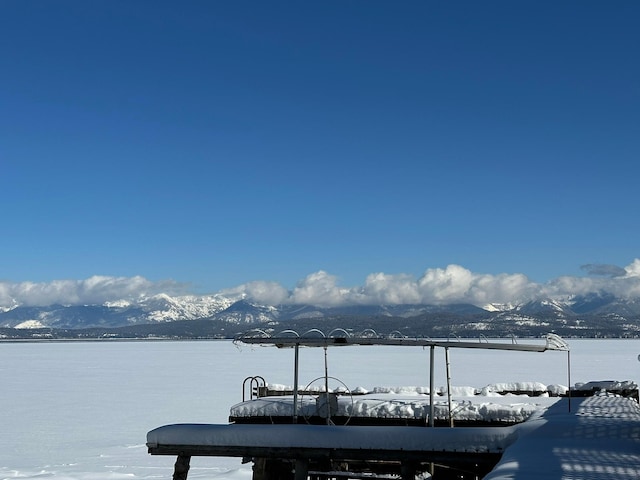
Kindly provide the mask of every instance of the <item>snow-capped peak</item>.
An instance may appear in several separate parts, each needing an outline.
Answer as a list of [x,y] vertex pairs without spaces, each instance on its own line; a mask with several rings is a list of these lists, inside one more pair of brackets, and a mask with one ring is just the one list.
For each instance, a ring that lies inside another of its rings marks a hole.
[[485,305],[482,308],[487,311],[492,312],[496,312],[509,311],[514,309],[515,307],[516,306],[510,303],[490,303]]

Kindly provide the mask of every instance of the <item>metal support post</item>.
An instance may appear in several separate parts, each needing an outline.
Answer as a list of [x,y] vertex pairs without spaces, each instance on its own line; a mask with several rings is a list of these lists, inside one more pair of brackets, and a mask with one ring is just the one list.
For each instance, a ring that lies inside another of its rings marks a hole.
[[294,347],[294,375],[293,398],[293,414],[292,423],[297,423],[298,411],[298,388],[299,362],[299,345],[297,342]]
[[430,348],[430,400],[429,423],[429,427],[434,427],[434,421],[435,409],[434,400],[435,396],[434,373],[434,358],[435,346],[431,345]]
[[447,378],[447,384],[448,406],[448,410],[449,422],[450,428],[454,426],[453,420],[452,409],[451,381],[450,364],[450,358],[449,347],[445,347],[446,374]]

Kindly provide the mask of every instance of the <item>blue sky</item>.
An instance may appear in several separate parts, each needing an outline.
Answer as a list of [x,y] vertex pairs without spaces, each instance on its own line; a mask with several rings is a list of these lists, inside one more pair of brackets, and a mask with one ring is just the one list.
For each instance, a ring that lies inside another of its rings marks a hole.
[[639,2],[404,2],[356,1],[301,2],[31,1],[6,0],[0,3],[0,158],[2,222],[0,241],[0,279],[5,285],[87,279],[95,275],[174,282],[193,292],[210,293],[254,281],[276,282],[288,289],[315,272],[329,272],[341,286],[361,285],[372,272],[420,277],[426,270],[458,265],[477,275],[525,274],[532,282],[548,282],[563,276],[586,276],[585,264],[628,267],[640,256],[638,173],[640,119]]

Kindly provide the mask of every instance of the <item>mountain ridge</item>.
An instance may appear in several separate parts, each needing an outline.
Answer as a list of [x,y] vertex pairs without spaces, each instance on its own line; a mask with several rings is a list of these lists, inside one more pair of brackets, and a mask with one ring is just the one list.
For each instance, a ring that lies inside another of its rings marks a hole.
[[[621,299],[608,294],[596,294],[559,300],[549,298],[517,304],[488,305],[484,308],[469,304],[431,305],[427,304],[322,306],[302,304],[264,305],[243,297],[234,298],[221,295],[188,296],[174,296],[159,294],[138,299],[114,301],[99,305],[13,306],[0,312],[0,328],[4,329],[4,336],[28,336],[28,330],[68,331],[73,336],[73,331],[100,329],[106,330],[136,328],[150,335],[163,331],[194,330],[188,322],[199,322],[213,327],[213,336],[228,336],[241,330],[255,327],[286,328],[293,325],[332,324],[339,320],[346,325],[361,325],[366,328],[366,322],[382,326],[387,321],[390,330],[400,330],[411,324],[412,332],[419,331],[421,326],[433,334],[447,335],[453,332],[489,332],[501,334],[536,332],[543,328],[568,331],[572,334],[638,335],[640,331],[640,299]],[[160,327],[164,324],[176,324],[168,327]]]

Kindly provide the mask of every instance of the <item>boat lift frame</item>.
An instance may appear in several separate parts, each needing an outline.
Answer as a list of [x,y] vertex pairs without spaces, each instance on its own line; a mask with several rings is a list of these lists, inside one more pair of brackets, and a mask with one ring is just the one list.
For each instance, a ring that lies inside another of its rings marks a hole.
[[299,347],[321,347],[325,349],[325,388],[328,395],[328,377],[326,350],[330,347],[357,345],[375,346],[416,346],[430,349],[429,387],[430,391],[430,399],[429,426],[434,427],[435,389],[434,378],[435,348],[444,348],[445,356],[450,427],[454,425],[451,413],[451,382],[449,352],[449,348],[458,348],[528,352],[567,351],[567,366],[568,398],[569,412],[571,408],[571,398],[570,352],[569,345],[558,335],[551,333],[545,335],[545,344],[519,344],[513,336],[510,343],[490,341],[484,337],[474,341],[459,339],[435,340],[428,338],[411,338],[395,333],[385,337],[378,336],[373,330],[368,330],[356,336],[349,333],[343,329],[334,329],[327,335],[317,329],[313,329],[301,335],[292,330],[285,330],[275,335],[271,335],[263,330],[257,329],[243,333],[234,339],[235,343],[266,346],[271,345],[280,348],[294,348],[293,422],[297,422],[299,381],[298,377],[299,365]]

